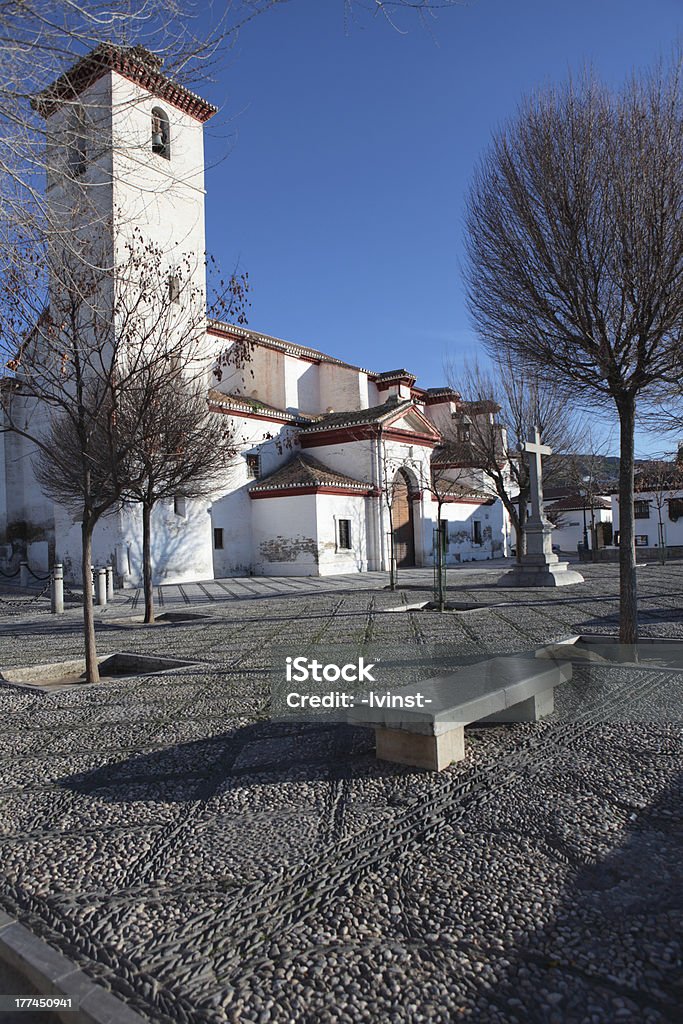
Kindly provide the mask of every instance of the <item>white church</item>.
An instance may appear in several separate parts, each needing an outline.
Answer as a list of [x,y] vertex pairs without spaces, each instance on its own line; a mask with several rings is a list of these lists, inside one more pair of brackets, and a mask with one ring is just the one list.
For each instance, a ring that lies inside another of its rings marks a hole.
[[[208,399],[214,414],[227,417],[239,452],[211,500],[187,499],[181,494],[155,508],[153,518],[155,583],[178,582],[247,575],[327,575],[389,569],[392,553],[399,567],[433,565],[438,542],[449,564],[508,556],[512,531],[502,503],[467,451],[472,418],[495,416],[495,407],[468,405],[449,387],[422,389],[408,369],[361,368],[315,349],[207,318],[203,325]],[[216,108],[163,74],[158,59],[142,50],[102,46],[82,59],[39,98],[38,108],[46,120],[50,158],[46,195],[53,217],[73,217],[75,190],[90,192],[114,235],[131,225],[169,254],[169,274],[177,251],[194,253],[193,286],[206,297],[203,127]],[[32,568],[43,572],[54,560],[63,562],[67,579],[79,579],[81,564],[80,522],[41,492],[33,473],[30,443],[10,431],[0,435],[0,496],[1,566],[10,567],[25,556]],[[138,586],[142,580],[140,507],[132,504],[98,522],[94,538],[94,559],[98,565],[113,564],[121,586]],[[212,372],[218,357],[247,342],[248,363],[220,377]]]

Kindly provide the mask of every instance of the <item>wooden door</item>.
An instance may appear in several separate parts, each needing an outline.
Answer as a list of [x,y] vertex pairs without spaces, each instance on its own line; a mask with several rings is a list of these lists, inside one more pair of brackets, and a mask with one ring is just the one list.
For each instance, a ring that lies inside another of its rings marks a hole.
[[397,567],[415,566],[414,530],[413,519],[413,504],[411,497],[408,479],[403,471],[399,471],[394,481],[392,513],[394,536],[394,550]]

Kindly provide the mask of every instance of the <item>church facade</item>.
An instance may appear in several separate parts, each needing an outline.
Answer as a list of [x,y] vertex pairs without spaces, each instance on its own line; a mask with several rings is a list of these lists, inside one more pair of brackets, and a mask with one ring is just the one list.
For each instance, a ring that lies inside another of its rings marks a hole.
[[[191,499],[179,494],[158,504],[153,513],[153,563],[157,583],[250,575],[329,575],[433,564],[438,544],[448,565],[508,555],[511,531],[504,507],[485,477],[468,456],[469,425],[478,416],[495,417],[495,408],[466,404],[452,388],[422,388],[408,369],[360,368],[322,351],[207,318],[202,329],[209,406],[234,436],[235,458],[209,499]],[[117,222],[124,235],[130,224],[169,254],[169,274],[174,253],[191,251],[194,293],[205,297],[203,125],[214,112],[208,103],[166,78],[140,51],[104,48],[85,58],[54,86],[43,106],[54,153],[69,144],[61,165],[80,161],[77,186],[82,190],[96,185],[97,200],[112,226],[112,251],[117,253]],[[42,571],[54,560],[63,562],[67,578],[78,579],[80,569],[80,523],[65,509],[47,500],[32,474],[30,442],[12,433],[0,435],[0,528],[4,534],[4,565],[27,555],[31,566]],[[95,527],[94,558],[97,564],[113,564],[122,586],[137,586],[141,580],[141,510],[133,504],[106,517]],[[57,217],[73,205],[57,168],[48,180],[48,196]],[[82,125],[74,158],[73,143],[62,143],[75,116]],[[97,132],[106,123],[108,147],[95,144]],[[231,350],[243,353],[231,366]]]

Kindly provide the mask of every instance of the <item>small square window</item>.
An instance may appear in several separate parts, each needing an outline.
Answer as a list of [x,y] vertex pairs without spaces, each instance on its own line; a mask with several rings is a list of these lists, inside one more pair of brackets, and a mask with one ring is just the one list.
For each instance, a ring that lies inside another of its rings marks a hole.
[[340,519],[338,522],[338,548],[341,550],[351,550],[351,521],[348,519]]
[[186,497],[179,495],[174,496],[174,513],[178,516],[185,517],[187,513],[186,502]]
[[641,519],[650,518],[650,502],[647,500],[636,500],[634,503],[634,518]]
[[669,519],[674,522],[683,517],[683,499],[679,498],[673,498],[668,500],[668,511]]
[[259,479],[261,475],[260,455],[256,454],[247,454],[246,459],[247,473],[250,478]]
[[648,535],[635,535],[635,546],[647,547],[649,543]]
[[223,528],[214,528],[213,532],[214,542],[214,549],[218,550],[222,550],[224,546],[223,533]]

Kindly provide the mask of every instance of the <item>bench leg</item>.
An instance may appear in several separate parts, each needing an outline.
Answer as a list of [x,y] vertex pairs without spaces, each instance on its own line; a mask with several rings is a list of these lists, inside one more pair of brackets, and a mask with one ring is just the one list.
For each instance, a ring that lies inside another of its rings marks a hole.
[[416,733],[400,730],[379,727],[375,729],[376,755],[378,759],[435,771],[440,771],[452,763],[464,759],[465,755],[464,738],[464,726],[460,725],[437,736]]
[[493,715],[480,720],[484,723],[507,723],[534,722],[541,718],[552,714],[554,710],[554,690],[551,688]]

